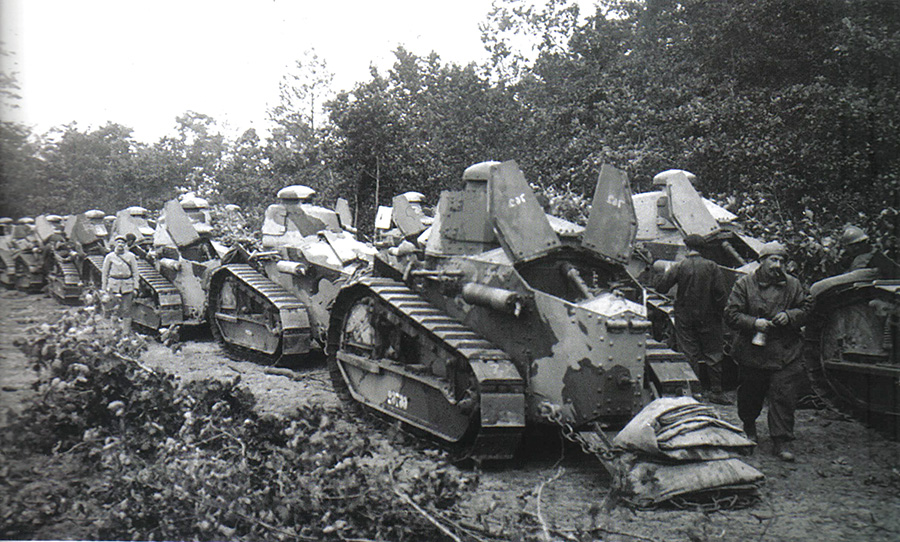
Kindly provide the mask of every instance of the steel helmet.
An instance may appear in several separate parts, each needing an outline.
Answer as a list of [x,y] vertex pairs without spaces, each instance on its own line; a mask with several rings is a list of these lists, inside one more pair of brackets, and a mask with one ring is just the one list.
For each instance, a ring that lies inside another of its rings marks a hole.
[[844,229],[840,237],[840,241],[841,245],[847,246],[870,240],[865,231],[854,225],[847,225]]

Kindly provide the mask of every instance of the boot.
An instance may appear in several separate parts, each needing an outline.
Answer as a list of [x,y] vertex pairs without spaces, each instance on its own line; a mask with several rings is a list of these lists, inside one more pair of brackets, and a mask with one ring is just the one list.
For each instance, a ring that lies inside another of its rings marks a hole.
[[744,431],[748,439],[754,442],[754,443],[758,443],[758,439],[755,421],[751,422],[744,422]]
[[789,462],[795,461],[795,456],[790,450],[789,442],[786,439],[777,438],[773,440],[773,454],[782,461]]

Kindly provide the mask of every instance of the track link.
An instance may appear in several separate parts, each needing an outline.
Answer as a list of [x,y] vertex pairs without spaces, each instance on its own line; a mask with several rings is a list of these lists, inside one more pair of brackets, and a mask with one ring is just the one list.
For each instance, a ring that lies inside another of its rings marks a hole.
[[[482,459],[507,459],[513,456],[521,438],[525,423],[525,383],[512,362],[505,353],[467,327],[440,311],[402,283],[383,278],[365,277],[350,287],[354,294],[344,298],[345,304],[333,310],[329,344],[329,368],[337,391],[344,401],[359,401],[384,416],[400,420],[450,445],[457,455]],[[471,412],[465,435],[453,433],[440,426],[440,418],[427,417],[437,405],[424,405],[419,415],[390,399],[405,395],[390,395],[385,403],[351,390],[339,363],[347,367],[352,363],[345,352],[339,351],[345,313],[351,303],[369,296],[375,300],[377,311],[401,328],[407,335],[419,338],[426,347],[446,358],[445,367],[464,367],[471,372],[474,382],[470,404],[466,405],[467,398],[455,400],[452,381],[426,372],[421,367],[389,360],[367,360],[371,370],[389,373],[399,387],[434,398],[443,394],[447,400],[447,408],[455,409],[461,418],[468,408]]]

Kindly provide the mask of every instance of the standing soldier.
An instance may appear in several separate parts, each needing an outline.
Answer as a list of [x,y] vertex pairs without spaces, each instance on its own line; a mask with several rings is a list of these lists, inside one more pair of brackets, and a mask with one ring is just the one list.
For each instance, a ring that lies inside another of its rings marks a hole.
[[808,316],[810,300],[805,288],[798,279],[787,274],[784,269],[786,250],[781,243],[771,242],[764,244],[759,254],[760,265],[756,270],[738,280],[732,290],[725,309],[726,323],[737,331],[733,350],[735,359],[740,366],[740,382],[738,390],[738,414],[743,423],[744,430],[750,439],[757,441],[756,420],[767,397],[769,407],[767,419],[769,432],[773,443],[773,453],[782,461],[794,461],[794,456],[788,445],[794,437],[794,418],[799,382],[803,374],[801,328]]
[[123,328],[126,332],[131,329],[133,298],[135,292],[138,288],[139,277],[137,263],[135,255],[126,249],[127,245],[126,237],[122,235],[116,235],[114,242],[114,248],[104,259],[102,269],[102,289],[105,294],[113,296],[116,300],[117,309],[116,314],[123,322]]
[[684,242],[688,250],[687,255],[668,270],[657,285],[657,289],[664,294],[677,284],[676,298],[674,304],[676,341],[678,348],[686,357],[699,378],[709,401],[721,404],[729,404],[722,387],[722,365],[724,340],[723,310],[728,296],[722,272],[716,263],[701,256],[700,252],[705,244],[704,238],[696,234],[686,236]]

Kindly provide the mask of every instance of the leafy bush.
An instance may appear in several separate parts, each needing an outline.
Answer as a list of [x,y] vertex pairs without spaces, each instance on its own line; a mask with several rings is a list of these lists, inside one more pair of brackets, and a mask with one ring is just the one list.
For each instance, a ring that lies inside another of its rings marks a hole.
[[323,540],[356,537],[397,540],[440,539],[440,532],[425,515],[451,507],[477,483],[477,477],[449,466],[440,453],[396,447],[389,439],[333,411],[316,406],[303,407],[290,419],[255,414],[255,397],[240,387],[239,379],[226,382],[205,380],[182,385],[172,376],[151,371],[132,358],[143,346],[143,340],[117,331],[116,326],[84,310],[71,311],[55,324],[42,324],[30,329],[22,346],[39,374],[36,398],[12,424],[0,431],[0,454],[6,466],[0,473],[4,488],[0,535],[5,538],[52,538],[174,540]]

